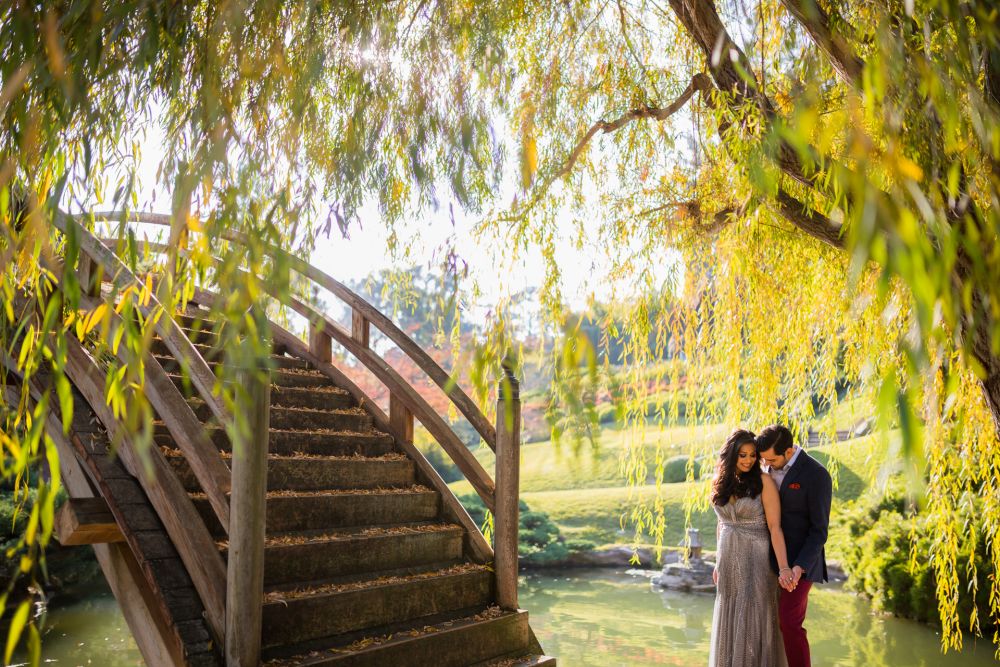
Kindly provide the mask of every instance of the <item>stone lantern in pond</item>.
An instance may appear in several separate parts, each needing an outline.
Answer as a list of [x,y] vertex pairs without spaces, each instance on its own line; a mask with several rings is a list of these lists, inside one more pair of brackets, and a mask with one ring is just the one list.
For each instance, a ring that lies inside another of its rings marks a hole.
[[691,592],[714,592],[715,586],[712,580],[712,566],[705,562],[702,556],[703,546],[698,529],[688,528],[686,539],[679,545],[684,547],[687,557],[686,562],[677,559],[664,565],[662,572],[651,579],[654,587]]
[[689,559],[701,561],[703,545],[700,538],[700,531],[695,528],[689,528],[687,532],[687,550]]

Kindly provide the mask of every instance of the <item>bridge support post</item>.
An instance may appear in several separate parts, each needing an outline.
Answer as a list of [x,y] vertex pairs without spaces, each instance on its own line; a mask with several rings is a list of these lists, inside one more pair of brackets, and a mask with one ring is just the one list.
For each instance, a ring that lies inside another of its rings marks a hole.
[[517,609],[519,505],[519,480],[521,413],[518,382],[510,366],[504,364],[504,376],[498,387],[496,422],[495,521],[494,567],[495,571],[498,604],[504,609],[511,610]]
[[226,608],[225,660],[227,667],[260,665],[262,623],[267,459],[269,435],[270,379],[266,373],[250,369],[240,372],[238,390],[247,392],[238,402],[240,413],[247,416],[247,423],[234,429],[235,439],[233,445]]

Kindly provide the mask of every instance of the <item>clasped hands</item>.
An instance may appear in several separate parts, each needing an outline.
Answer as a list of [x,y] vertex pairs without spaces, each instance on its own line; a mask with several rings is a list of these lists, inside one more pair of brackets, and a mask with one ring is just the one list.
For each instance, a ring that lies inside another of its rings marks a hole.
[[779,571],[778,580],[780,586],[787,591],[790,592],[794,591],[803,573],[803,569],[799,566],[795,566],[791,568],[783,568]]

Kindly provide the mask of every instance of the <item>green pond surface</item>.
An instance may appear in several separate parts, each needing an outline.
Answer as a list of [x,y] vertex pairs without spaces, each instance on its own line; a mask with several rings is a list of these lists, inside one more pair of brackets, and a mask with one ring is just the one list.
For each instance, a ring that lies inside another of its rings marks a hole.
[[[557,656],[562,667],[599,667],[661,665],[701,667],[707,663],[713,600],[712,596],[653,591],[646,577],[613,570],[567,570],[560,573],[530,574],[521,578],[520,604],[530,612],[531,624],[546,653]],[[964,652],[941,655],[938,634],[929,627],[908,621],[873,614],[867,601],[830,585],[812,589],[806,625],[813,651],[813,664],[817,667],[996,667],[989,640],[968,638]],[[72,604],[49,610],[43,644],[43,663],[59,665],[136,666],[144,664],[115,600],[105,589]]]
[[[535,573],[522,578],[519,600],[521,606],[529,610],[532,627],[546,652],[559,658],[560,665],[568,667],[604,667],[650,665],[704,667],[708,660],[714,596],[653,591],[647,577],[606,570],[569,570],[562,576]],[[997,666],[988,640],[968,638],[964,652],[941,655],[939,635],[930,627],[904,620],[873,615],[868,601],[830,585],[812,589],[806,623],[812,651],[812,662],[815,667],[964,667]]]

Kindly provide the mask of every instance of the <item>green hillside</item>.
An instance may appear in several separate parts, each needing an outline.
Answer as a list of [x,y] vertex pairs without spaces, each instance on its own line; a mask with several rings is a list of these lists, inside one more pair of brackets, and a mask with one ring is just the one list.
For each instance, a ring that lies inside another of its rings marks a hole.
[[[665,457],[688,455],[693,446],[698,452],[714,441],[721,444],[729,429],[721,425],[662,427],[651,426],[643,434],[612,428],[603,429],[595,448],[587,444],[575,451],[569,442],[555,443],[548,441],[525,445],[522,449],[521,482],[522,497],[532,509],[544,511],[556,522],[566,537],[590,540],[600,545],[631,544],[635,531],[626,517],[638,504],[651,508],[657,496],[654,483],[628,489],[619,471],[619,460],[627,444],[642,436],[651,470],[658,442],[663,446]],[[839,513],[885,475],[888,443],[879,435],[869,435],[847,441],[809,448],[808,452],[830,468],[836,484],[829,550],[835,558],[847,537],[840,527]],[[707,494],[707,481],[662,484],[661,498],[667,517],[663,546],[674,546],[682,540],[685,523],[684,501],[687,496],[704,498]],[[847,428],[864,417],[857,402],[846,402],[817,421],[817,429]],[[692,525],[700,529],[706,548],[713,549],[715,542],[715,519],[713,511],[704,503],[691,516]],[[494,463],[492,452],[485,451],[476,454],[485,468],[492,470]],[[450,485],[458,493],[468,493],[472,488],[464,481]],[[642,542],[653,542],[646,536]]]

